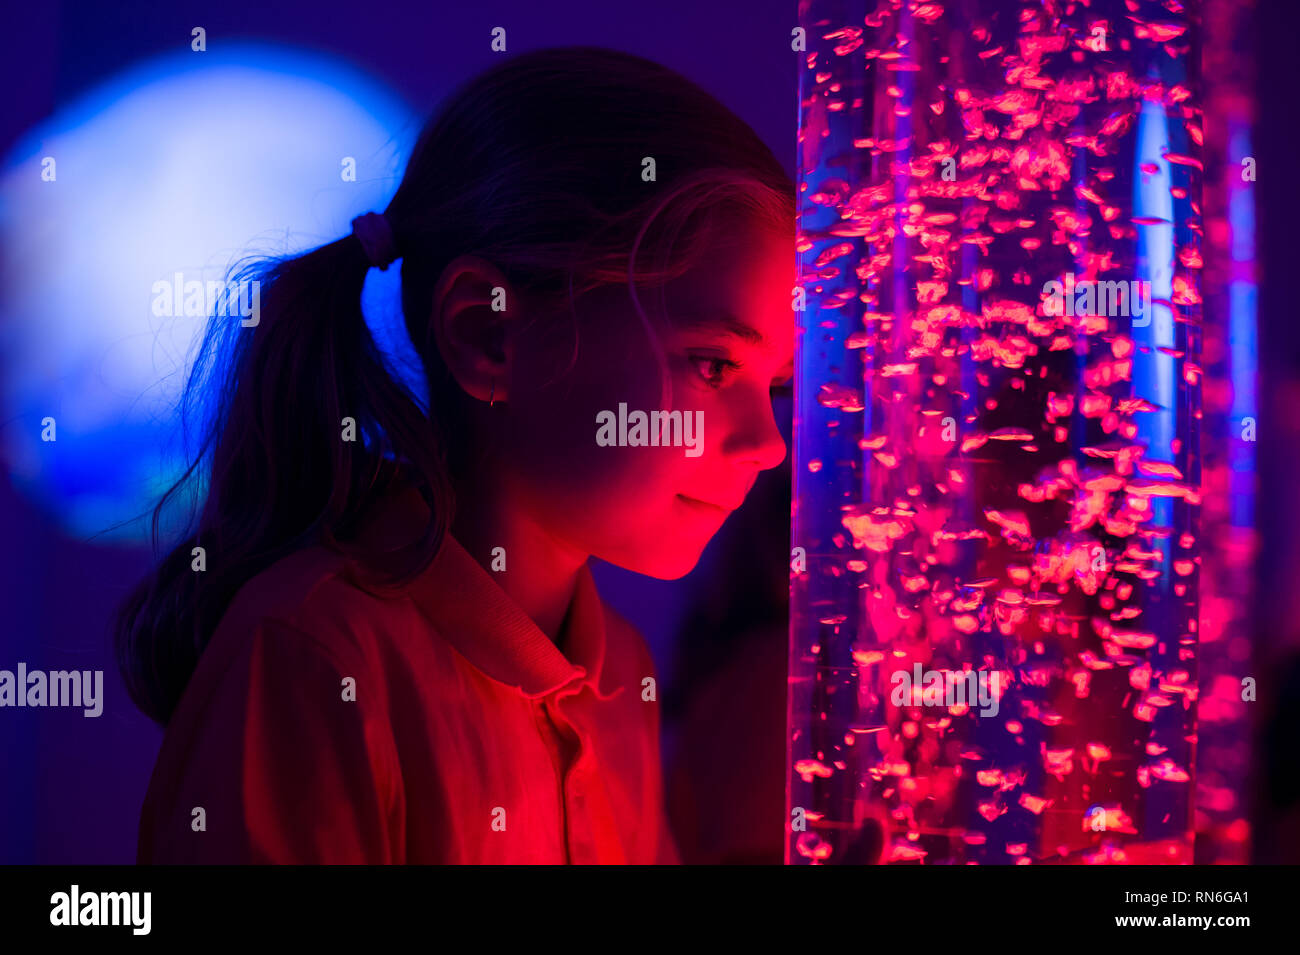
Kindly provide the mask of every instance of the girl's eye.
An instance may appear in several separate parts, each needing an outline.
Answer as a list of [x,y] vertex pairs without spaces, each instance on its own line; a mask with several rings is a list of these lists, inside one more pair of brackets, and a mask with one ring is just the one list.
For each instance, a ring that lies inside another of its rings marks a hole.
[[689,361],[697,370],[708,385],[713,388],[722,387],[725,372],[738,370],[742,367],[740,363],[732,360],[711,356],[690,356]]

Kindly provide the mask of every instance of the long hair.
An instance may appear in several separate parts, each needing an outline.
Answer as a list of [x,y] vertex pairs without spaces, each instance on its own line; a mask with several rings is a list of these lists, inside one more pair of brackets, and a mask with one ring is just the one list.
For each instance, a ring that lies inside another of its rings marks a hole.
[[[433,290],[446,265],[459,254],[477,254],[497,266],[542,315],[560,314],[586,292],[612,284],[657,286],[688,271],[700,251],[699,239],[724,208],[795,237],[794,187],[781,165],[750,127],[699,86],[649,59],[593,47],[566,47],[519,55],[469,80],[440,105],[420,135],[386,215],[401,259],[401,300],[407,332],[424,368],[428,409],[391,375],[362,315],[361,292],[370,265],[358,240],[350,235],[300,255],[245,267],[235,278],[260,282],[260,321],[250,328],[228,319],[211,318],[186,384],[181,416],[202,409],[199,450],[153,511],[152,538],[157,553],[163,514],[187,493],[193,503],[181,538],[126,598],[114,624],[114,645],[125,683],[137,707],[165,727],[221,617],[246,581],[297,549],[320,544],[344,550],[370,504],[386,490],[398,464],[430,507],[430,524],[386,584],[398,589],[427,567],[439,549],[454,515],[453,478],[463,466],[465,396],[448,373],[430,329]],[[355,421],[356,441],[341,440],[345,417]],[[204,548],[205,572],[192,570],[195,547]]]

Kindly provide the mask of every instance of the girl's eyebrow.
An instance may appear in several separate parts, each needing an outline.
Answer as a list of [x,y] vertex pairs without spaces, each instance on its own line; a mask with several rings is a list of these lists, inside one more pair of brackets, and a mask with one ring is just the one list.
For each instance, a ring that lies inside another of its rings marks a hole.
[[688,316],[681,320],[680,327],[687,330],[698,330],[718,332],[734,336],[748,344],[764,350],[772,350],[772,344],[761,332],[728,313],[717,317]]

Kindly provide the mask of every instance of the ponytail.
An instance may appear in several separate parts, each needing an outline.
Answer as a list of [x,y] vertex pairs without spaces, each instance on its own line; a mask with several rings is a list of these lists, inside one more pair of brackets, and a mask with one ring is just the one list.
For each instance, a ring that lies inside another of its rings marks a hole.
[[[148,716],[165,727],[222,614],[245,581],[298,548],[320,543],[344,548],[368,502],[384,491],[400,462],[425,495],[433,516],[409,563],[392,583],[395,587],[419,572],[435,555],[450,520],[451,487],[432,424],[412,395],[390,375],[361,312],[361,292],[370,263],[357,237],[350,236],[304,254],[237,274],[237,282],[257,281],[261,306],[257,324],[246,326],[233,319],[211,318],[185,389],[184,413],[207,401],[202,442],[196,459],[153,510],[152,535],[157,549],[160,520],[169,503],[206,474],[208,495],[196,522],[192,517],[184,539],[125,600],[114,627],[115,649],[130,697]],[[206,568],[195,570],[195,548],[202,547]]]

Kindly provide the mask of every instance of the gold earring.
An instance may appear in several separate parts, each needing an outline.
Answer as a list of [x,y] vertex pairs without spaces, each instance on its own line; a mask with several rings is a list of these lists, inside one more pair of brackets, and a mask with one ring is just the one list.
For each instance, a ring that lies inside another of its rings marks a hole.
[[495,381],[493,378],[492,385],[490,395],[489,405],[491,408],[494,404]]

